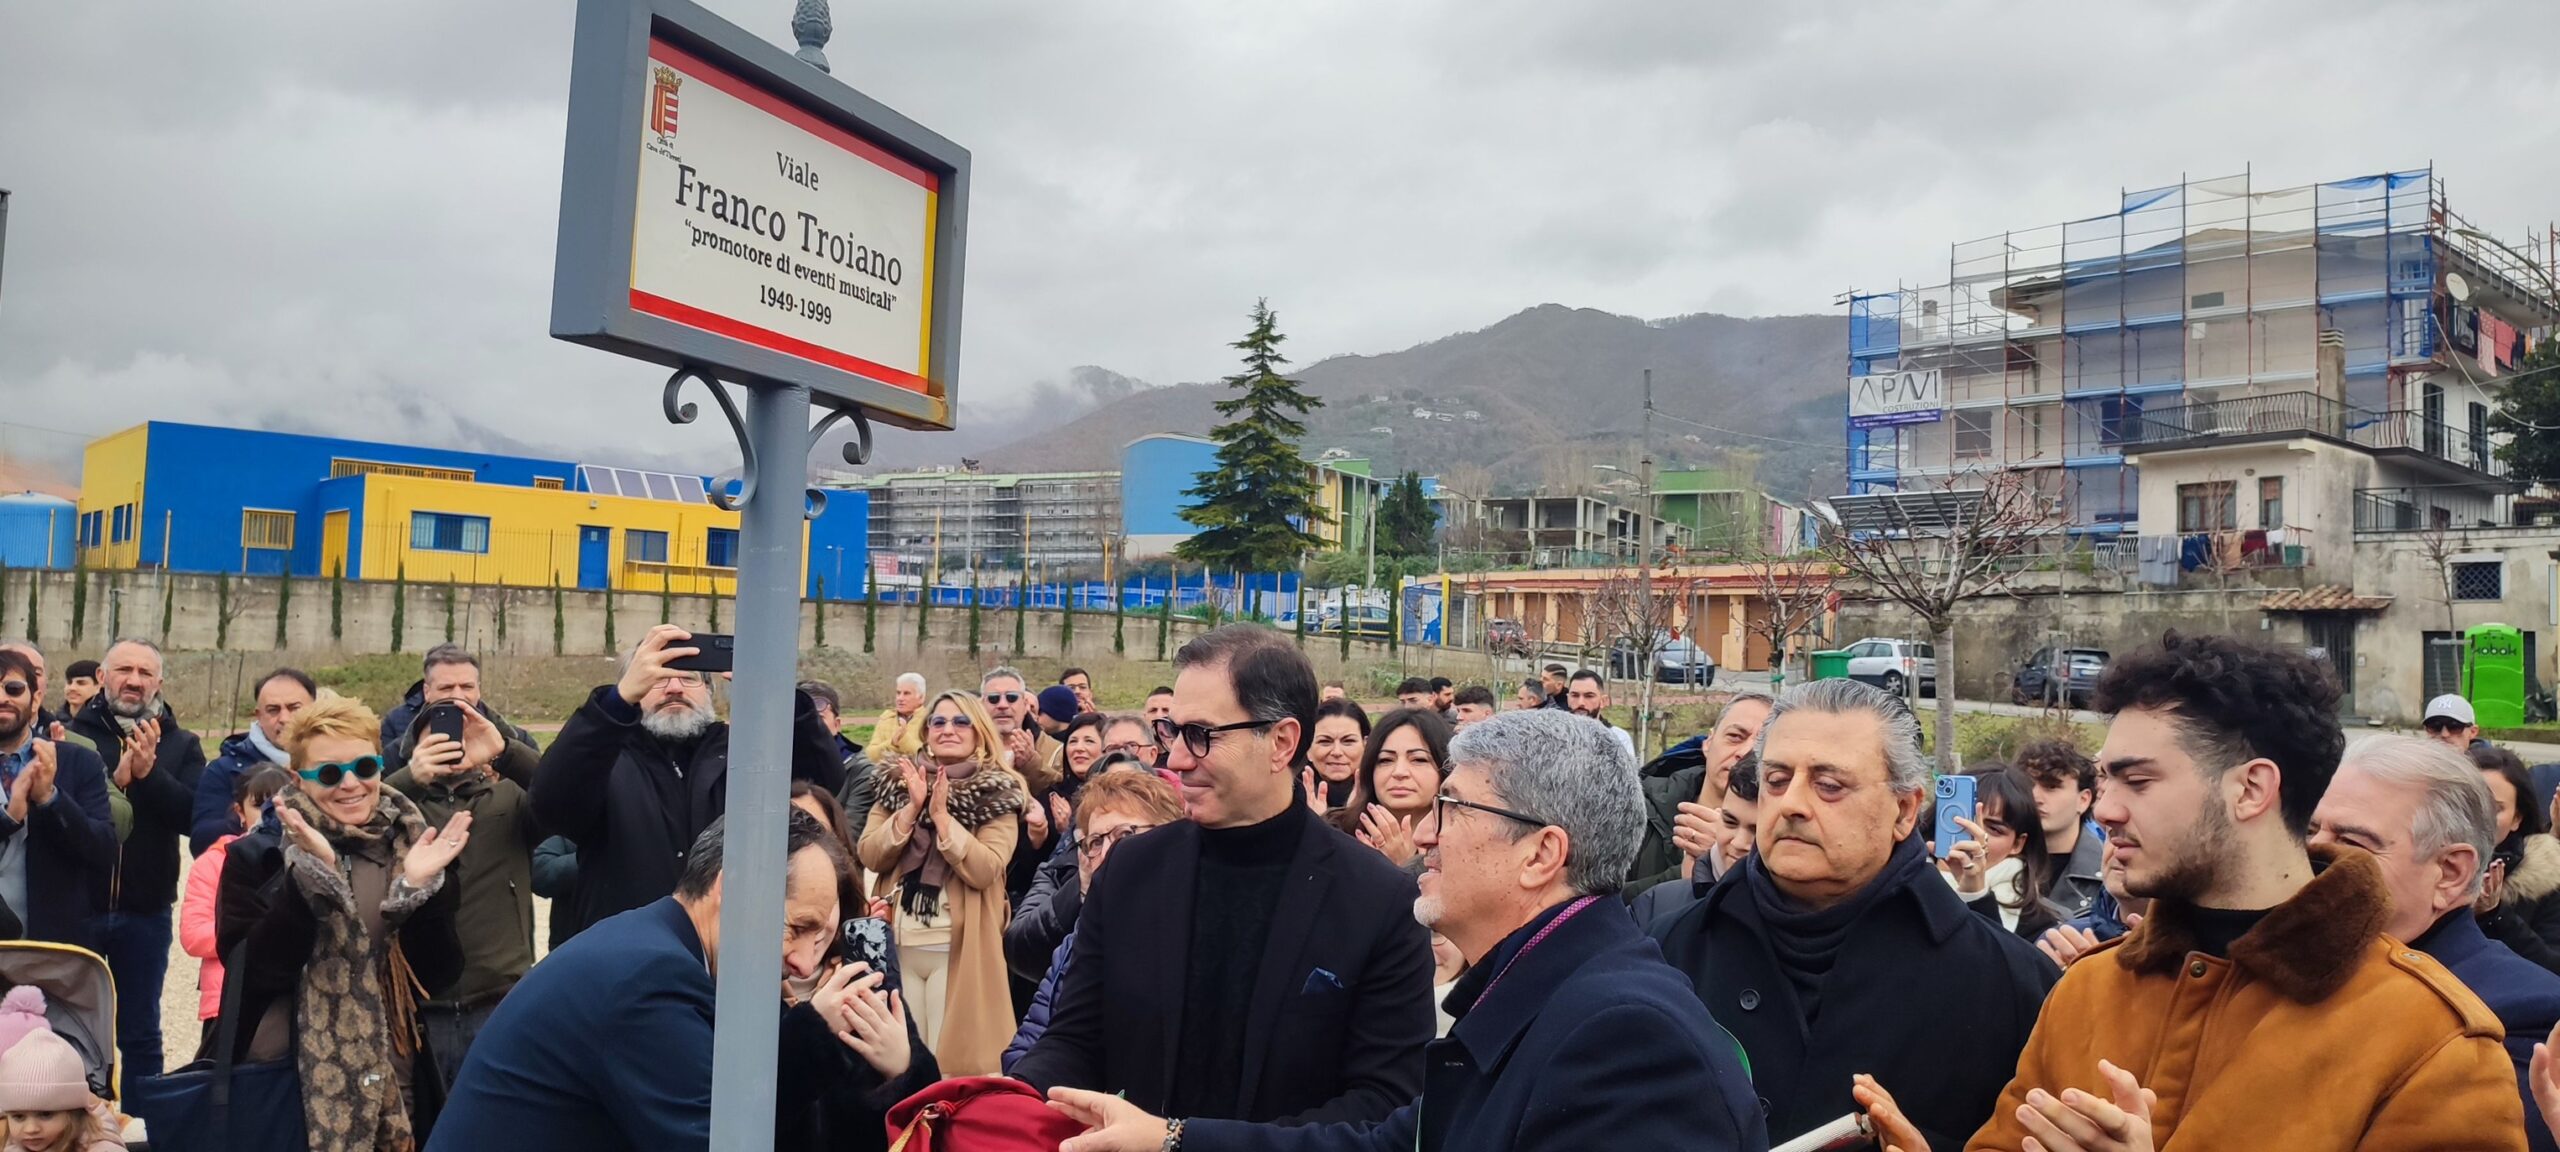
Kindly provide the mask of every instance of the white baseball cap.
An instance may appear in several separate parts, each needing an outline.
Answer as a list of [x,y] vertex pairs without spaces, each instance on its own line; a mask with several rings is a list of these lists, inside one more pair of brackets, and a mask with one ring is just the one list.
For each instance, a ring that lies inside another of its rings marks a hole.
[[2453,694],[2445,694],[2432,699],[2426,706],[2423,719],[2429,721],[2441,718],[2454,720],[2466,726],[2476,725],[2475,713],[2471,704],[2461,696]]

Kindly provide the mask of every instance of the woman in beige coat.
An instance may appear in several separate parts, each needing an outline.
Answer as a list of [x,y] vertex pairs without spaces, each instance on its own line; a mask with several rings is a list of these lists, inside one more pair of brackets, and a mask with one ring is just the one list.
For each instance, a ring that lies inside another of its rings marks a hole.
[[876,768],[875,800],[856,849],[863,866],[878,876],[873,895],[890,900],[905,1000],[921,1035],[947,1076],[995,1075],[1015,1023],[1001,944],[1008,917],[1005,882],[1029,789],[1004,763],[1004,746],[977,696],[946,690],[925,711],[923,754],[886,760]]

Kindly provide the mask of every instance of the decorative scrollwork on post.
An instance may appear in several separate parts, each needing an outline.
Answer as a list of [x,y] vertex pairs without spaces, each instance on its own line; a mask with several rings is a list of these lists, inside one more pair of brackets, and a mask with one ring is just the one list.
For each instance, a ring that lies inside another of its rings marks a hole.
[[[859,467],[867,462],[873,450],[872,428],[859,408],[849,405],[832,406],[828,413],[810,433],[809,451],[814,453],[828,433],[840,422],[850,421],[854,433],[841,447],[841,456],[849,465]],[[806,491],[807,515],[811,520],[823,514],[827,503],[826,491],[812,486]]]
[[671,423],[680,425],[694,422],[699,411],[694,403],[678,401],[681,388],[688,379],[701,381],[722,411],[737,441],[742,462],[742,470],[738,492],[731,494],[718,485],[707,494],[713,504],[727,511],[737,512],[754,498],[756,491],[757,461],[755,449],[739,409],[724,385],[710,375],[693,368],[679,368],[667,381],[662,396],[663,413]]

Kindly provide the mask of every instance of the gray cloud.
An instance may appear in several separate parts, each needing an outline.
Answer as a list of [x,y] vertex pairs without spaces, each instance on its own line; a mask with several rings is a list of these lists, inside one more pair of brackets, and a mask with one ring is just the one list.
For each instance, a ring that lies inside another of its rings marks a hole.
[[[2560,69],[2505,45],[2551,42],[2560,8],[2541,0],[2446,6],[2406,0],[2279,0],[2114,5],[1554,3],[1501,0],[1236,5],[838,2],[831,54],[840,76],[972,148],[976,158],[963,417],[991,428],[1068,417],[1098,391],[1074,364],[1162,383],[1221,376],[1252,300],[1270,297],[1301,360],[1404,347],[1550,300],[1638,315],[1823,312],[1839,290],[1940,274],[1951,241],[2098,214],[2118,191],[2254,166],[2263,186],[2435,163],[2473,221],[2512,235],[2547,219]],[[546,329],[571,4],[468,0],[386,6],[294,0],[15,5],[0,24],[0,185],[14,188],[0,354],[0,449],[26,455],[115,428],[148,417],[258,423],[427,442],[510,440],[581,458],[726,464],[718,432],[666,427],[654,411],[658,369],[548,340]],[[713,0],[713,8],[778,42],[787,42],[788,0]],[[918,460],[987,439],[882,433]],[[2406,63],[2414,44],[2445,66]]]

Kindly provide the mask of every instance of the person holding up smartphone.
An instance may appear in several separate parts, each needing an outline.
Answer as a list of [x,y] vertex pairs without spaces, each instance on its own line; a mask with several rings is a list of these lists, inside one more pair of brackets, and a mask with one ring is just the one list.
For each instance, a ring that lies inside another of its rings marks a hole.
[[878,768],[874,802],[856,849],[861,865],[878,876],[873,893],[893,902],[901,981],[924,1043],[936,1053],[945,1076],[993,1075],[1014,1023],[1003,954],[1006,872],[1016,847],[1020,815],[1031,799],[1021,779],[1005,765],[1003,744],[984,708],[968,693],[944,691],[926,710],[926,756],[896,758]]

